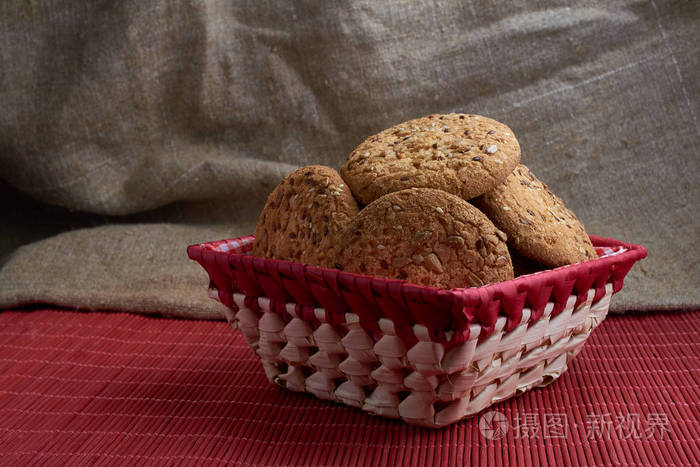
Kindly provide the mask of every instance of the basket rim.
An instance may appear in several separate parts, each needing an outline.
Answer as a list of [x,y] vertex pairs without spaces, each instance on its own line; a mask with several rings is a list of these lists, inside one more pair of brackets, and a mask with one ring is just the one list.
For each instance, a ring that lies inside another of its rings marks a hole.
[[[611,284],[613,295],[622,288],[624,278],[635,262],[647,255],[646,249],[642,246],[607,238],[590,236],[594,245],[605,248],[623,247],[620,251],[602,257],[521,276],[510,280],[478,287],[449,289],[424,286],[397,279],[387,279],[287,261],[249,255],[254,236],[231,239],[192,245],[187,250],[190,258],[198,262],[210,275],[210,288],[217,290],[218,300],[228,307],[236,308],[231,294],[241,292],[251,299],[266,297],[282,307],[289,303],[306,309],[311,319],[315,308],[323,309],[328,322],[343,322],[346,311],[353,310],[367,325],[376,326],[376,314],[386,316],[402,327],[403,339],[416,340],[411,329],[414,324],[424,325],[441,341],[462,342],[468,338],[471,324],[480,324],[483,337],[492,334],[499,316],[507,317],[506,328],[511,330],[520,323],[525,308],[530,310],[529,319],[532,324],[544,315],[548,303],[552,306],[550,312],[553,317],[563,311],[571,295],[575,297],[574,307],[586,301],[596,302],[606,294],[607,284]],[[447,337],[446,329],[459,332],[457,336]],[[295,284],[293,293],[290,284]]]
[[621,241],[616,239],[590,235],[591,243],[597,247],[622,247],[627,250],[618,254],[588,260],[519,276],[509,280],[475,287],[447,289],[411,283],[405,280],[379,277],[333,269],[292,261],[260,257],[244,253],[238,253],[234,251],[220,251],[212,250],[212,245],[237,241],[247,242],[254,240],[254,235],[245,236],[193,244],[188,246],[187,252],[190,259],[197,261],[202,258],[202,253],[206,250],[225,257],[240,257],[242,262],[251,266],[255,263],[261,263],[271,265],[301,266],[312,276],[322,276],[327,273],[332,273],[341,278],[345,277],[350,280],[360,279],[400,285],[402,289],[417,292],[426,291],[451,294],[456,294],[460,296],[478,294],[480,290],[486,291],[491,295],[500,291],[504,287],[515,285],[517,289],[530,285],[534,281],[538,282],[563,276],[573,276],[594,266],[599,267],[607,267],[620,263],[633,263],[646,257],[648,253],[644,246]]

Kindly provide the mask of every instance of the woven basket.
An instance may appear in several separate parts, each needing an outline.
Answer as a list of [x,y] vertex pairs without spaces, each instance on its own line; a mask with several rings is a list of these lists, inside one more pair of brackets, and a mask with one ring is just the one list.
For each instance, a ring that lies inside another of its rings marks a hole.
[[403,419],[407,423],[431,427],[443,426],[473,415],[492,404],[536,387],[547,385],[562,374],[594,328],[606,317],[612,295],[622,289],[623,279],[634,263],[647,255],[643,247],[608,239],[591,237],[600,258],[482,287],[445,290],[283,261],[251,256],[253,236],[189,246],[187,253],[207,270],[210,278],[210,296],[226,305],[226,319],[240,330],[253,351],[259,356],[268,379],[293,391],[306,391],[322,399],[337,401],[379,415]]

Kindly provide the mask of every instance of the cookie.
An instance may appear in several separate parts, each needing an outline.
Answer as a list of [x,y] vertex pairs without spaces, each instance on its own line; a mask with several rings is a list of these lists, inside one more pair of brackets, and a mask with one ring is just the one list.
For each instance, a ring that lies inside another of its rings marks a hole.
[[485,212],[498,228],[506,232],[513,247],[527,257],[551,267],[555,267],[596,258],[597,254],[582,224],[570,210],[566,208],[564,202],[550,191],[546,184],[537,179],[527,167],[519,165],[512,174],[507,177],[505,182],[475,200],[474,204]]
[[361,203],[367,204],[385,194],[413,187],[439,189],[467,199],[480,195],[502,182],[520,161],[520,146],[512,131],[508,126],[489,118],[477,115],[459,114],[433,115],[408,121],[383,131],[365,140],[351,154],[341,170],[341,175]]
[[335,170],[322,166],[308,166],[296,170],[283,179],[269,196],[257,223],[253,253],[257,256],[288,260],[317,265],[326,260],[326,256],[337,241],[337,237],[347,224],[359,211],[357,203],[339,175]]
[[340,236],[340,242],[333,267],[347,271],[379,277],[403,279],[417,284],[447,288],[471,287],[507,280],[513,278],[513,270],[506,243],[506,238],[483,213],[459,197],[435,189],[415,188],[395,192],[381,197],[364,208],[348,225],[344,234]]

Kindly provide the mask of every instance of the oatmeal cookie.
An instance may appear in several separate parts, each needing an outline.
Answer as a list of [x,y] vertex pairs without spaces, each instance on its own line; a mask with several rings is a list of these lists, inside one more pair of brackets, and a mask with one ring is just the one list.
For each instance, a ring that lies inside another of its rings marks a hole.
[[339,175],[335,170],[322,166],[306,166],[287,175],[269,196],[258,221],[253,251],[256,256],[260,256],[295,261],[317,265],[326,261],[328,253],[337,242],[338,235],[352,218],[359,212],[357,203]]
[[582,224],[571,210],[567,209],[562,199],[553,194],[545,184],[535,177],[533,173],[524,165],[519,165],[512,174],[507,177],[504,183],[496,187],[474,201],[475,205],[485,212],[498,228],[507,233],[511,245],[521,253],[527,257],[551,267],[556,267],[596,258],[597,254]]
[[417,284],[447,288],[479,286],[513,278],[513,269],[505,240],[505,234],[497,229],[483,213],[459,197],[435,189],[415,188],[395,192],[381,197],[363,209],[349,224],[340,238],[339,246],[332,266],[338,269],[380,277],[403,279]]
[[521,153],[519,143],[509,127],[492,119],[478,115],[460,114],[433,115],[404,122],[368,138],[353,151],[342,168],[341,175],[361,203],[367,204],[385,194],[413,187],[439,189],[456,195],[466,200],[482,194],[502,182],[518,164]]

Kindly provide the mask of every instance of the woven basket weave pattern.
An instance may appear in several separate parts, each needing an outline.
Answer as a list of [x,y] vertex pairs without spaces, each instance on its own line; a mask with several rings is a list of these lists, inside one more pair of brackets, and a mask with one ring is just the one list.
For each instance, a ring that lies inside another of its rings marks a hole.
[[643,248],[612,241],[612,247],[598,247],[598,252],[609,256],[585,263],[487,287],[446,291],[249,256],[253,237],[193,246],[189,255],[200,262],[211,275],[211,296],[227,305],[226,319],[241,331],[253,351],[260,357],[268,379],[291,390],[309,392],[322,399],[337,401],[378,415],[399,418],[411,424],[438,428],[472,415],[497,402],[537,386],[549,384],[566,370],[568,362],[579,352],[590,333],[606,316],[612,294],[622,288],[622,279],[633,263],[645,255]]
[[291,319],[286,325],[264,297],[257,299],[257,312],[245,305],[245,295],[235,294],[234,299],[240,311],[228,315],[229,321],[240,329],[251,348],[259,355],[268,378],[278,384],[291,390],[309,392],[321,399],[333,400],[384,416],[400,417],[408,423],[434,427],[446,425],[478,412],[492,404],[537,386],[549,384],[566,370],[567,364],[580,350],[592,330],[604,319],[608,308],[613,285],[607,285],[608,293],[592,307],[593,289],[589,294],[589,299],[574,309],[575,296],[571,296],[563,312],[554,317],[549,316],[554,306],[550,301],[542,318],[530,326],[530,309],[523,310],[523,321],[514,329],[505,333],[505,316],[498,319],[495,332],[479,343],[480,325],[472,325],[471,339],[447,351],[442,344],[433,342],[422,325],[414,325],[414,331],[420,340],[409,350],[397,336],[391,319],[381,318],[378,324],[382,332],[372,336],[361,328],[357,314],[347,313],[345,324],[331,325],[323,321],[326,312],[319,308],[320,325],[315,328],[295,315],[294,306],[287,308]]

